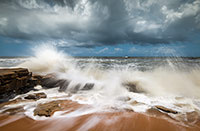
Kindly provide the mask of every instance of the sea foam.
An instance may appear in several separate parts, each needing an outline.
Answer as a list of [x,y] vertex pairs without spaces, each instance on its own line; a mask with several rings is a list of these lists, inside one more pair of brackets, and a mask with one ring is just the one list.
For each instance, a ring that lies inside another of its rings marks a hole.
[[[200,107],[193,101],[199,101],[200,95],[200,70],[198,67],[192,68],[189,70],[178,69],[170,62],[169,66],[161,66],[148,70],[143,71],[135,68],[131,68],[127,67],[119,68],[113,65],[112,68],[102,68],[96,65],[95,60],[92,62],[87,62],[87,65],[80,67],[76,62],[76,58],[71,57],[59,51],[52,47],[44,46],[41,48],[37,48],[36,52],[34,57],[30,58],[19,66],[27,68],[34,73],[44,74],[55,73],[59,79],[65,79],[70,81],[70,83],[64,92],[72,94],[69,98],[82,104],[89,104],[101,110],[110,109],[116,108],[121,110],[126,109],[130,109],[139,112],[144,112],[149,109],[157,105],[161,105],[170,108],[174,109],[181,112],[200,110]],[[81,90],[86,83],[93,83],[94,87],[90,90],[85,91]],[[135,91],[130,91],[126,85],[130,85],[134,85]],[[75,92],[69,92],[79,84],[80,88]],[[113,59],[108,63],[111,65],[117,61],[117,59]],[[178,104],[184,104],[190,105],[188,106],[175,106]],[[131,64],[137,65],[137,63],[128,63]],[[100,60],[106,62],[106,60],[102,59]],[[177,98],[183,98],[181,99],[175,99]],[[50,94],[54,92],[49,92]],[[87,61],[89,60],[85,59]]]

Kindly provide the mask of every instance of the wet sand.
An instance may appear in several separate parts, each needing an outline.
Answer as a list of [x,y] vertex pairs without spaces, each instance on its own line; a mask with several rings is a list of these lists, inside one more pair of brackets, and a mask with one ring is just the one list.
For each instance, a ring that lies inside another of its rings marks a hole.
[[140,131],[138,130],[147,131],[154,131],[158,130],[167,131],[178,131],[183,130],[194,131],[198,131],[200,130],[200,126],[199,122],[195,124],[191,125],[188,125],[181,122],[179,122],[173,119],[162,113],[155,113],[146,114],[138,113],[130,111],[125,111],[121,112],[97,113],[90,114],[74,117],[67,117],[51,119],[43,120],[34,120],[22,114],[9,115],[3,114],[0,115],[0,130],[3,131],[28,131],[26,130],[33,131],[58,131],[79,130],[83,131],[87,130],[96,131],[108,130],[119,131],[134,131],[132,130]]

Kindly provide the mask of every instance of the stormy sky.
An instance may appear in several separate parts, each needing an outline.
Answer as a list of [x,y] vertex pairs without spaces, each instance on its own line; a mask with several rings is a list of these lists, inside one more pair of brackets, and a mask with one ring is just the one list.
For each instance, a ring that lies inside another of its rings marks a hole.
[[35,45],[48,44],[54,45],[72,55],[89,56],[93,55],[100,56],[121,56],[125,55],[138,56],[180,55],[185,56],[200,56],[200,0],[0,0],[0,55],[30,55],[28,49]]

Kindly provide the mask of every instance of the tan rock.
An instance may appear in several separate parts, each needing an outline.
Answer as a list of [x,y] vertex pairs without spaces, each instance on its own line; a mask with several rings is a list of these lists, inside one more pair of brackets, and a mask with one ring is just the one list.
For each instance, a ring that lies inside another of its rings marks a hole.
[[23,98],[27,99],[31,99],[36,100],[43,98],[46,98],[47,97],[45,93],[42,92],[40,93],[29,94],[29,95]]
[[[36,109],[34,111],[34,115],[50,117],[51,116],[55,113],[53,112],[59,111],[68,110],[68,113],[73,111],[81,107],[82,105],[79,104],[75,102],[73,102],[69,100],[58,100],[56,101],[52,101],[50,102],[37,105]],[[85,105],[84,105],[85,107],[87,106]]]
[[55,111],[61,110],[61,109],[60,105],[59,107],[60,101],[52,101],[52,102],[41,104],[40,103],[34,111],[34,115],[36,116],[36,115],[40,116],[44,116],[48,117],[52,116]]

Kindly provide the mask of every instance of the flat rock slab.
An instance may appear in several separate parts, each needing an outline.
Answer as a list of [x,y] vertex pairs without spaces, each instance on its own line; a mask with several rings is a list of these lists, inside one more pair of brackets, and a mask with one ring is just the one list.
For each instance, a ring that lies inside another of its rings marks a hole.
[[40,103],[34,111],[34,115],[43,116],[49,117],[56,111],[61,110],[61,107],[59,105],[60,101],[52,101],[52,102],[41,104]]
[[31,79],[30,78],[32,74],[32,73],[29,72],[28,69],[22,68],[14,68],[10,69],[0,69],[0,83],[1,81],[0,85],[2,86],[8,84],[14,80],[18,80],[19,81],[27,79]]
[[22,68],[13,68],[9,69],[0,69],[0,79],[13,79],[13,78],[25,76],[29,74],[29,73],[28,69]]
[[73,102],[69,100],[55,100],[57,101],[52,101],[47,103],[43,103],[38,105],[37,106],[34,111],[34,116],[38,115],[39,116],[51,117],[54,113],[55,112],[57,111],[70,110],[68,113],[71,111],[73,111],[81,107],[82,105],[75,102]]

